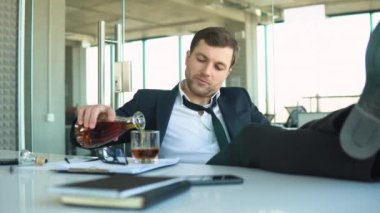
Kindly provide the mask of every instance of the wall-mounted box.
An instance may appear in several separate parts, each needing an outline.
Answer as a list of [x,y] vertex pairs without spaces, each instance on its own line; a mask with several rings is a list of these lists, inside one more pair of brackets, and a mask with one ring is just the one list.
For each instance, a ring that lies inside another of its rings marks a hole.
[[131,61],[124,61],[122,62],[116,62],[115,65],[115,92],[130,92],[131,90],[131,82],[130,84],[131,78],[131,69],[132,69],[131,65]]

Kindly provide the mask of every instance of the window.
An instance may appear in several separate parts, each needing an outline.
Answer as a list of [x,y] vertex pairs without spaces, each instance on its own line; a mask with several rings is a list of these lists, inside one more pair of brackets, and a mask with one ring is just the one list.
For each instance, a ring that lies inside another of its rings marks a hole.
[[[317,15],[315,19],[310,17],[310,9],[305,13],[300,8],[296,15],[302,17],[271,25],[258,27],[258,57],[259,99],[258,108],[264,113],[276,113],[275,122],[284,123],[289,115],[285,108],[287,106],[303,105],[310,112],[328,112],[356,103],[364,85],[365,79],[365,52],[371,28],[375,27],[380,20],[380,12],[330,17]],[[132,62],[132,92],[125,93],[123,103],[130,100],[136,91],[143,88],[158,89],[171,89],[184,78],[186,51],[190,49],[190,44],[194,35],[192,34],[135,41],[126,43],[124,47],[124,59]],[[87,48],[87,104],[97,104],[98,77],[97,72],[97,47]],[[110,50],[108,45],[105,52],[106,56],[106,88],[109,88]],[[110,93],[109,89],[105,93],[107,101],[110,97]],[[165,82],[161,79],[165,75]]]
[[[288,116],[285,106],[303,105],[309,112],[329,112],[356,102],[361,92],[365,82],[365,52],[370,30],[369,14],[359,14],[321,19],[302,21],[304,20],[280,23],[267,27],[267,36],[268,44],[266,52],[260,50],[259,54],[267,54],[268,66],[266,67],[268,74],[269,99],[274,101],[271,106],[276,114],[275,122],[285,122]],[[265,73],[265,69],[259,71]],[[260,96],[266,95],[262,92]]]
[[133,42],[129,42],[124,44],[124,59],[131,62],[132,71],[131,76],[132,80],[131,81],[131,86],[132,92],[136,92],[139,89],[143,88],[143,46],[143,42],[141,41],[135,41]]
[[178,69],[179,65],[178,42],[178,36],[173,36],[171,37],[160,38],[154,39],[146,40],[146,47],[145,57],[146,67],[145,82],[146,88],[155,89],[170,89],[174,87],[179,81],[179,71]]
[[181,36],[181,48],[180,52],[181,58],[181,66],[180,70],[181,74],[181,80],[184,79],[185,79],[185,68],[186,54],[190,49],[191,40],[193,39],[194,35],[195,34],[190,34],[192,35],[187,35]]
[[[98,84],[99,86],[98,79],[98,47],[91,47],[86,49],[86,88],[87,104],[98,104]],[[111,100],[110,95],[111,97],[110,86],[110,74],[111,66],[110,62],[111,58],[111,49],[109,45],[105,45],[105,68],[104,72],[105,78],[104,76],[105,83],[104,88],[105,86],[104,97],[104,104],[110,105]]]

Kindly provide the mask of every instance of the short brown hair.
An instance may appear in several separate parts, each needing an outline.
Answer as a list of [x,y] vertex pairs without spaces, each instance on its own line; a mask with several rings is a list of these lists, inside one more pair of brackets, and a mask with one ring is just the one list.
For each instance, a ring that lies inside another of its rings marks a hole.
[[197,45],[198,45],[199,41],[203,39],[208,45],[215,47],[231,47],[233,50],[233,55],[231,63],[231,67],[234,65],[238,57],[239,49],[238,43],[233,33],[232,33],[225,28],[221,27],[207,27],[195,33],[190,46],[190,52],[191,54]]

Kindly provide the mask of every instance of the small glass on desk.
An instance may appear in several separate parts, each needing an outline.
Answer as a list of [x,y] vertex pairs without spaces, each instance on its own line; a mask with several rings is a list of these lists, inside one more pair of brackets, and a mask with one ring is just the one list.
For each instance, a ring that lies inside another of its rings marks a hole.
[[136,163],[154,163],[158,161],[158,157],[160,148],[160,135],[158,130],[134,130],[132,131],[131,132],[131,149],[133,160]]

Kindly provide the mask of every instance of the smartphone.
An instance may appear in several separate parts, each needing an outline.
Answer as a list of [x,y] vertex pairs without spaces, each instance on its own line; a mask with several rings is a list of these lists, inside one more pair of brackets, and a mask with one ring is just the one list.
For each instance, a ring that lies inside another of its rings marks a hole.
[[186,176],[186,178],[189,182],[190,180],[191,185],[208,185],[227,184],[239,184],[243,183],[243,178],[233,175],[196,175],[192,176]]

